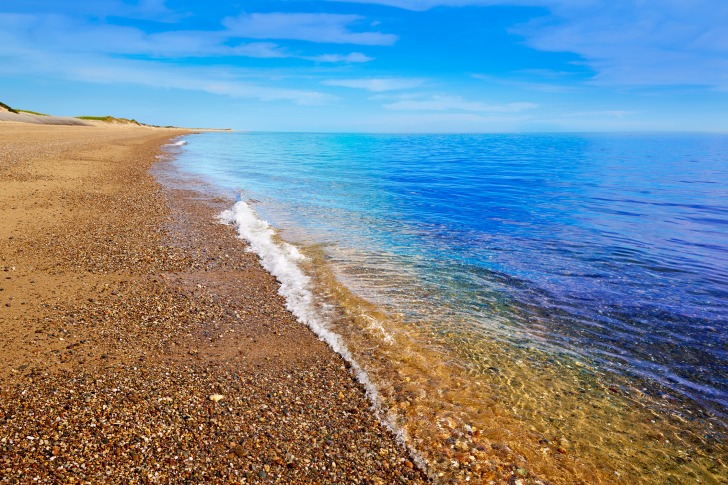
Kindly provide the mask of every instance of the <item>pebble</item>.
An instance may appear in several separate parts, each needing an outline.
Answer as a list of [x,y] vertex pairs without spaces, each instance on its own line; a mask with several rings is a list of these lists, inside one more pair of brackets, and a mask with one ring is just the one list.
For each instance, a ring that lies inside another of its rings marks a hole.
[[[173,132],[127,129],[107,132],[64,128],[63,137],[42,139],[32,149],[14,144],[12,154],[31,164],[39,156],[63,167],[74,154],[94,164],[74,189],[49,188],[43,200],[59,210],[51,222],[35,221],[33,237],[4,241],[0,254],[19,254],[16,266],[38,268],[37,281],[63,281],[47,299],[48,307],[24,306],[21,325],[30,332],[42,326],[37,345],[0,370],[0,483],[39,483],[233,483],[281,476],[281,483],[428,483],[428,479],[396,441],[371,412],[364,390],[353,378],[340,358],[287,311],[276,281],[227,227],[214,223],[214,217],[230,200],[213,205],[196,193],[161,188],[148,172],[161,145]],[[8,137],[0,133],[0,177],[4,164]]]

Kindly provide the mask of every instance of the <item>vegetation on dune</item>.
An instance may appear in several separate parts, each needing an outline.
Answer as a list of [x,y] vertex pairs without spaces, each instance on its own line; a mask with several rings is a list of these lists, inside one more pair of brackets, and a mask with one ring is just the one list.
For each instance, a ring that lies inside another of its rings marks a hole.
[[12,108],[4,103],[0,102],[0,107],[1,107],[13,113],[18,113],[18,111]]
[[[161,128],[161,126],[142,123],[134,119],[123,118],[119,118],[112,116],[75,116],[76,119],[92,121],[98,121],[107,123],[135,125],[138,126],[156,128]],[[16,114],[26,114],[38,116],[50,117],[51,115],[34,111],[22,109],[15,109],[0,101],[0,108]],[[168,125],[163,128],[178,128],[174,126]]]
[[41,116],[49,116],[48,114],[32,111],[33,110],[17,109],[11,108],[11,107],[4,103],[0,102],[0,108],[4,108],[10,112],[17,114],[21,114],[21,113],[34,115]]
[[30,114],[40,116],[49,116],[48,114],[36,112],[35,111],[20,109],[19,109],[15,112]]
[[[108,123],[131,124],[139,126],[157,128],[162,128],[162,126],[150,124],[142,123],[134,119],[120,118],[115,117],[111,116],[77,116],[76,118],[78,119],[94,121],[100,121]],[[164,128],[179,128],[175,126],[167,125],[169,126],[164,126]]]
[[119,123],[128,124],[143,125],[134,119],[118,118],[111,116],[77,116],[76,118],[84,120],[99,121],[110,123]]

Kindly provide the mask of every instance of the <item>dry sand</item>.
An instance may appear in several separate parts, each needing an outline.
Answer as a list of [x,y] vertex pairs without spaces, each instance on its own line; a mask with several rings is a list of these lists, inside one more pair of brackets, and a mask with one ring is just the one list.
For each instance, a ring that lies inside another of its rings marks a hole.
[[115,483],[420,483],[426,481],[391,435],[377,421],[363,392],[345,363],[285,309],[275,281],[227,227],[215,223],[212,218],[227,202],[207,199],[192,191],[163,189],[149,173],[162,144],[185,131],[141,128],[58,126],[0,123],[0,483]]

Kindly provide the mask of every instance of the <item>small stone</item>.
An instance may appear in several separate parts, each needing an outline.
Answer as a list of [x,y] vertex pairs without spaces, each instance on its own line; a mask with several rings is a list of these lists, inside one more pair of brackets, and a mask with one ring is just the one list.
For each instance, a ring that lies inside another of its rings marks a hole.
[[267,475],[266,471],[262,470],[261,469],[258,473],[258,476],[261,478],[266,478],[267,476]]
[[213,394],[209,396],[209,398],[210,400],[217,403],[217,402],[221,401],[224,397],[223,395],[219,394]]

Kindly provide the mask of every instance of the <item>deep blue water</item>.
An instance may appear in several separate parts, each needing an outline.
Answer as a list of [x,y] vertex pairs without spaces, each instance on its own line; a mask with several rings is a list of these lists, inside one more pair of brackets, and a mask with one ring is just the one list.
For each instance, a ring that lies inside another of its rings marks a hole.
[[288,241],[321,246],[341,279],[361,296],[412,319],[427,318],[432,325],[473,330],[509,342],[534,344],[555,352],[568,352],[624,374],[652,379],[721,413],[728,407],[728,134],[612,134],[374,135],[248,133],[206,133],[189,138],[175,164],[184,170],[205,177],[224,191],[238,193]]

